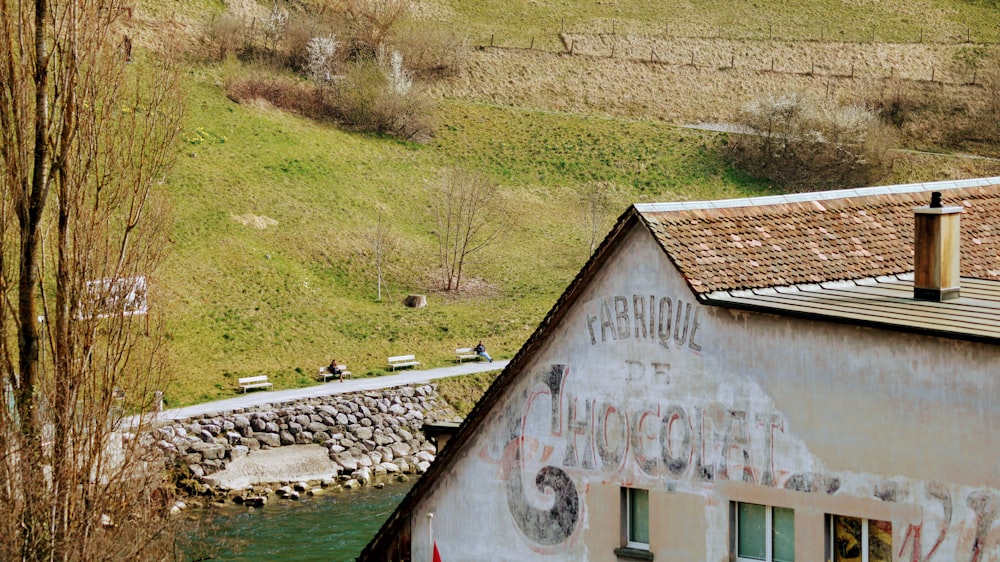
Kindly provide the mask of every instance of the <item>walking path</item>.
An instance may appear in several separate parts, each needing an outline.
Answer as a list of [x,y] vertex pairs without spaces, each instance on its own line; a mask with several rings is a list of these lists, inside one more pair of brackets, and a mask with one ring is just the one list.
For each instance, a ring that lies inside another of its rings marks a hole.
[[426,383],[436,379],[500,370],[507,366],[508,361],[495,360],[491,363],[487,362],[469,362],[447,367],[423,370],[411,370],[392,375],[355,379],[346,379],[343,383],[335,381],[302,388],[272,391],[252,391],[233,398],[173,409],[165,410],[158,414],[157,421],[169,421],[217,413],[266,404],[287,402],[346,393],[373,390],[399,386]]

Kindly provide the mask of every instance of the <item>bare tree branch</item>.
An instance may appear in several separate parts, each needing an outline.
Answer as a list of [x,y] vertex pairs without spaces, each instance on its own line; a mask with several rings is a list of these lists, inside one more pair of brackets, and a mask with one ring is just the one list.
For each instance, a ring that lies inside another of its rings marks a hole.
[[480,174],[457,168],[444,170],[438,183],[432,191],[430,198],[430,212],[435,228],[434,233],[438,242],[438,257],[442,275],[442,288],[447,291],[459,291],[464,267],[468,256],[491,245],[499,238],[509,222],[501,193],[497,186]]
[[[181,111],[176,72],[151,61],[139,66],[122,47],[126,28],[118,0],[36,0],[29,4],[3,0],[0,4],[0,119],[0,326],[0,375],[6,406],[0,409],[0,550],[0,559],[76,560],[159,558],[167,550],[149,547],[166,523],[162,462],[153,455],[147,433],[153,393],[164,386],[159,359],[162,346],[154,318],[152,332],[146,302],[164,243],[164,208],[152,187],[171,162]],[[143,71],[157,71],[154,85]]]

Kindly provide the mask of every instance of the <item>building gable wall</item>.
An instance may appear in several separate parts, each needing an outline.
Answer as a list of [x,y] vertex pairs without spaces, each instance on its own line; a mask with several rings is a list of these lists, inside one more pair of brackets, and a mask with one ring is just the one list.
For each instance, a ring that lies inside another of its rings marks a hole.
[[[648,231],[640,227],[624,235],[616,253],[596,272],[561,321],[527,361],[501,403],[495,404],[449,471],[423,499],[412,518],[413,560],[428,559],[433,539],[445,560],[617,560],[613,548],[620,546],[618,488],[624,486],[651,489],[651,547],[675,560],[729,560],[730,500],[782,505],[796,508],[796,555],[803,560],[820,559],[824,512],[892,520],[893,545],[899,560],[967,560],[977,552],[1000,552],[1000,468],[995,456],[1000,447],[1000,388],[993,373],[1000,357],[995,347],[701,305]],[[687,544],[670,546],[668,538],[687,535]],[[671,532],[656,533],[657,525],[671,525]],[[432,538],[427,513],[434,513]]]

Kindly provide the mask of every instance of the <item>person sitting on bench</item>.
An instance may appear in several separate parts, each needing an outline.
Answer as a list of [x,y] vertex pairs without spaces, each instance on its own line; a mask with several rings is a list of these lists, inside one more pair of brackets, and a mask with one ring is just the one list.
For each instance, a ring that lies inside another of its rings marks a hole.
[[327,369],[328,369],[329,373],[335,376],[339,376],[340,382],[344,382],[343,379],[343,368],[337,365],[336,359],[333,359]]
[[490,355],[486,351],[486,349],[481,339],[478,344],[475,346],[474,350],[476,354],[486,359],[491,363],[493,361]]

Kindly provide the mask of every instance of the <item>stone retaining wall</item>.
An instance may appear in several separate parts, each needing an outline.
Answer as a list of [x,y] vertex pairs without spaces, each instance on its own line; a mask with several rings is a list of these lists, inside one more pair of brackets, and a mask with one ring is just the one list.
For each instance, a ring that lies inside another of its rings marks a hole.
[[[426,439],[421,429],[423,424],[453,418],[455,414],[444,404],[439,404],[435,384],[414,387],[409,386],[307,399],[302,401],[259,406],[184,419],[160,427],[154,432],[162,449],[175,453],[189,468],[192,476],[203,483],[211,483],[210,475],[226,468],[229,463],[256,450],[301,444],[320,444],[327,448],[334,467],[329,482],[340,480],[347,485],[368,485],[374,476],[391,473],[423,473],[434,459],[437,447]],[[289,475],[288,481],[296,481],[296,475]]]

